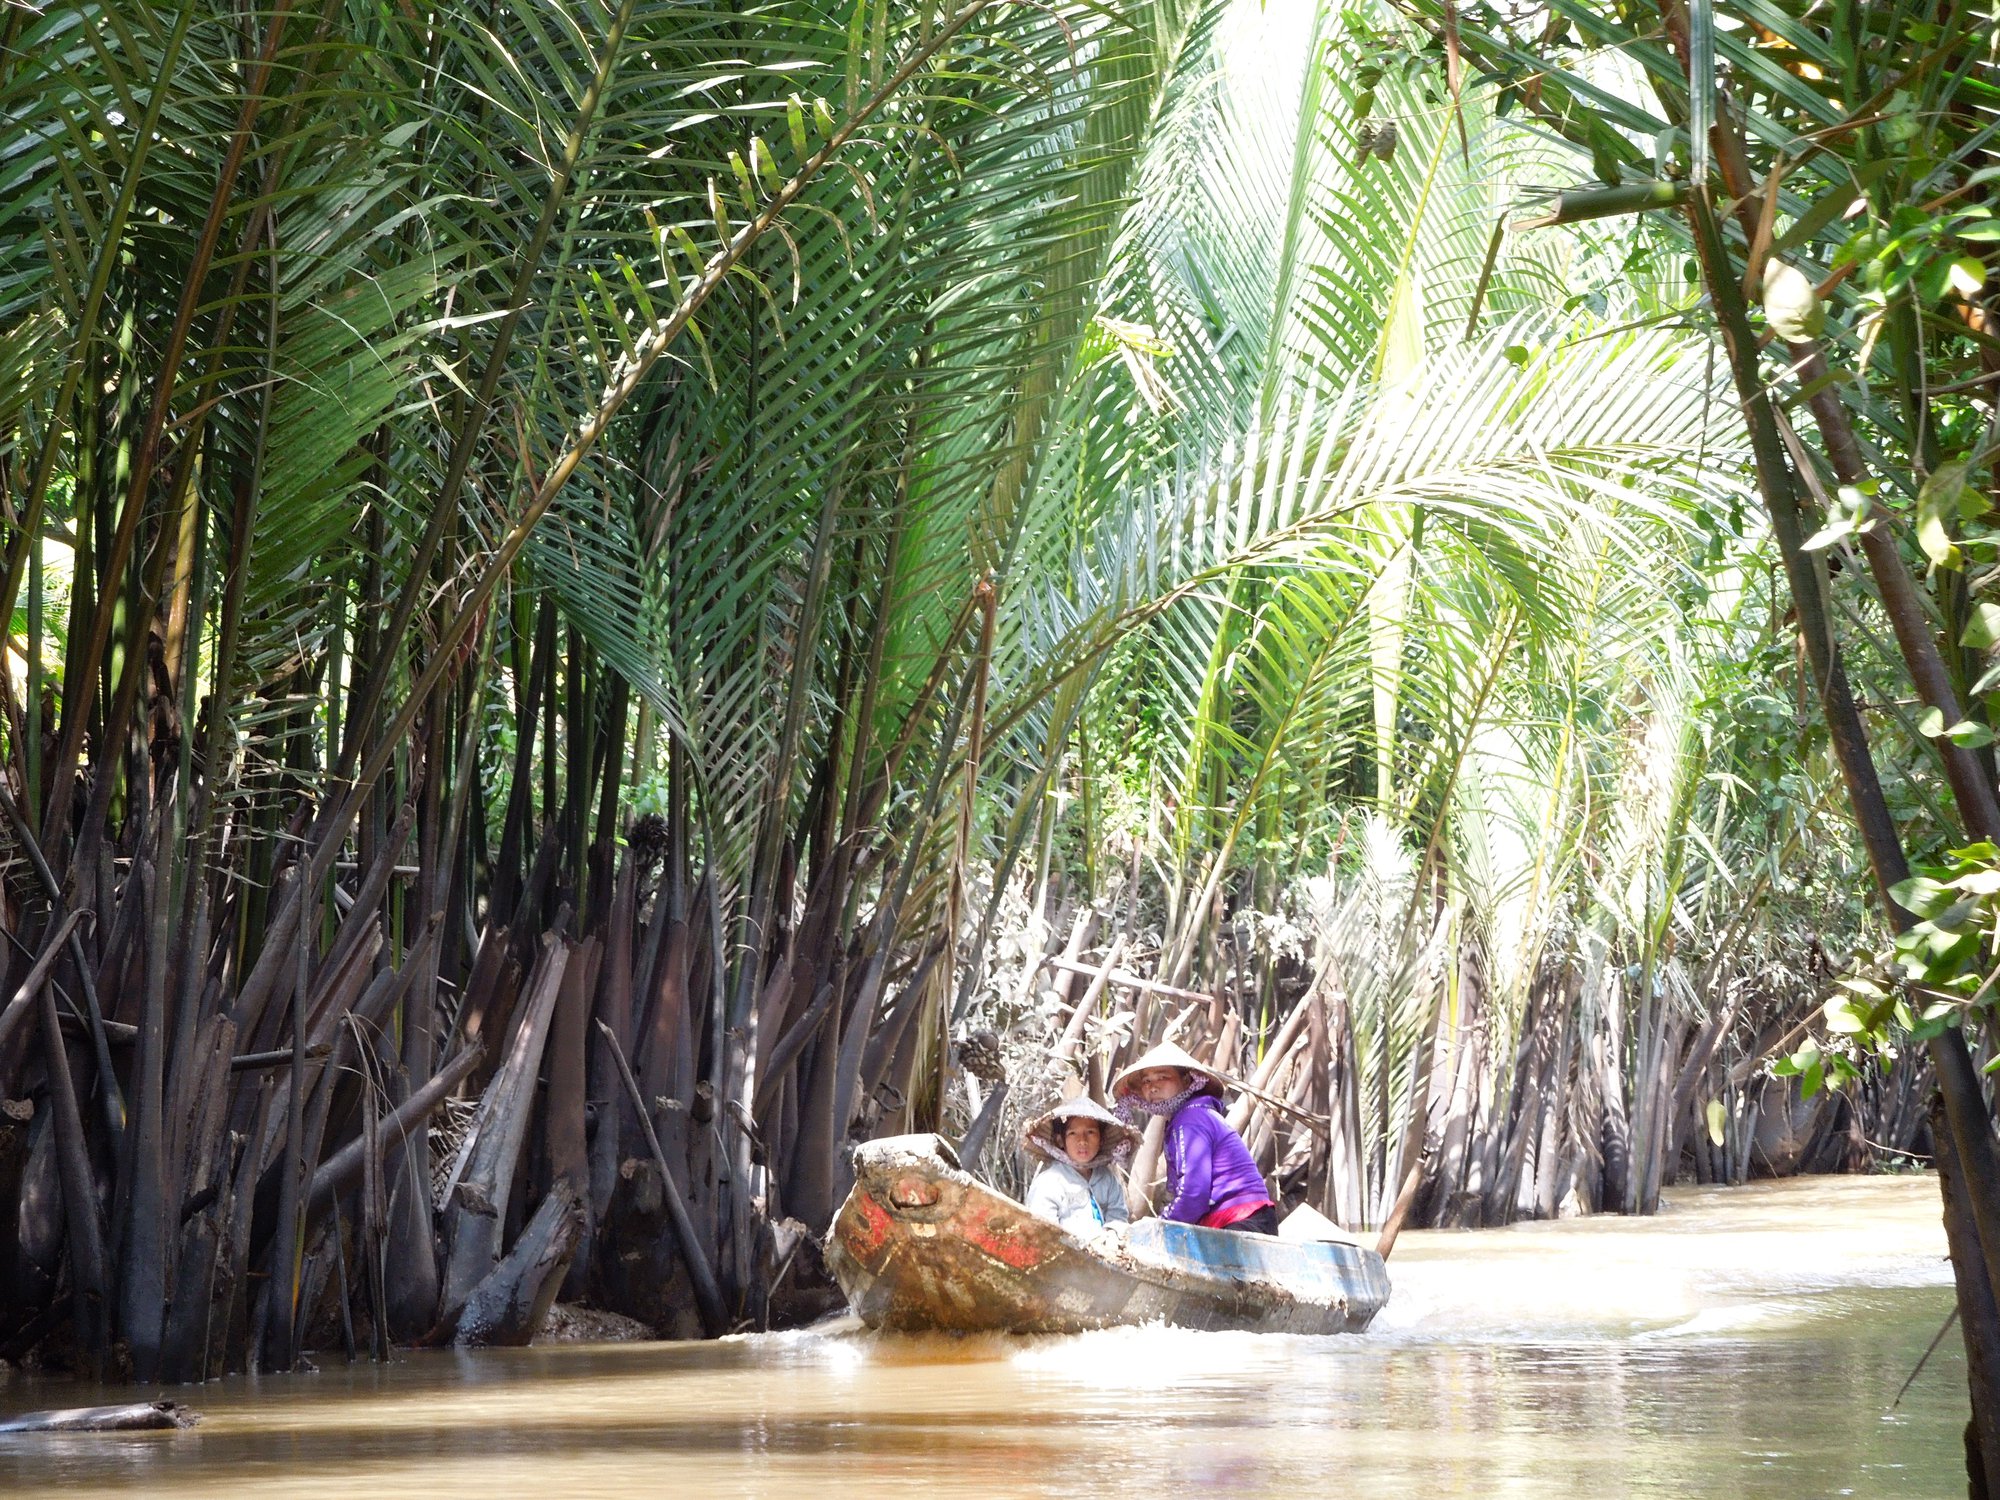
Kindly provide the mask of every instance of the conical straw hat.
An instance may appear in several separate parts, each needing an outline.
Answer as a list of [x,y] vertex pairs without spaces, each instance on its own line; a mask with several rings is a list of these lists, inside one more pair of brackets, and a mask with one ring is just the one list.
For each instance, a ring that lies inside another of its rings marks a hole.
[[1176,1044],[1165,1041],[1147,1052],[1118,1073],[1111,1082],[1111,1091],[1114,1098],[1122,1098],[1133,1091],[1137,1075],[1149,1069],[1171,1067],[1189,1074],[1199,1093],[1220,1099],[1224,1096],[1224,1075],[1202,1063]]
[[1093,1169],[1135,1150],[1141,1138],[1139,1132],[1121,1121],[1086,1095],[1080,1095],[1061,1103],[1030,1120],[1023,1129],[1022,1144],[1029,1152],[1050,1160],[1067,1160],[1067,1155],[1054,1133],[1058,1120],[1087,1119],[1098,1123],[1102,1131],[1099,1152],[1085,1165]]

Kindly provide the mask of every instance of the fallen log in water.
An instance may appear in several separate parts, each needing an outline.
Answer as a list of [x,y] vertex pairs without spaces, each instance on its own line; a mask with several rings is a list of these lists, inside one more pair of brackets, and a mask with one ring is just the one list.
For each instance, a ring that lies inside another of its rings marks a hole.
[[469,1294],[457,1322],[455,1341],[460,1347],[527,1345],[541,1327],[569,1268],[584,1224],[584,1202],[581,1189],[567,1178],[558,1179],[509,1252]]
[[177,1402],[163,1400],[155,1402],[46,1410],[0,1420],[0,1434],[136,1431],[143,1430],[173,1430],[192,1426],[200,1420],[199,1415]]
[[536,1098],[541,1063],[565,971],[576,947],[553,933],[546,934],[505,1062],[487,1086],[445,1197],[444,1218],[448,1248],[444,1262],[439,1323],[441,1331],[452,1333],[467,1299],[498,1263],[516,1171]]

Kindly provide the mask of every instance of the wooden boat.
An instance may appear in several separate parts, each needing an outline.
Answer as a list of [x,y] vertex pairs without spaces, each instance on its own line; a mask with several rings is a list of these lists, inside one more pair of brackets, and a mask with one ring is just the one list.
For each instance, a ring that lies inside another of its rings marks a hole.
[[1197,1329],[1320,1334],[1362,1331],[1388,1299],[1390,1287],[1383,1259],[1373,1249],[1346,1242],[1303,1242],[1149,1219],[1134,1224],[1123,1246],[1099,1251],[963,1172],[947,1143],[929,1134],[871,1142],[856,1149],[856,1183],[829,1231],[826,1259],[857,1313],[871,1328],[1059,1334],[1157,1321]]

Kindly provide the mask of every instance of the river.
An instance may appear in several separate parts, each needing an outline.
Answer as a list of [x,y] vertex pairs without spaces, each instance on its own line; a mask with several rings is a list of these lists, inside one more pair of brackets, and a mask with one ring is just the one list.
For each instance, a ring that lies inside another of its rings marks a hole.
[[[0,1437],[0,1491],[198,1497],[472,1497],[476,1500],[675,1494],[726,1497],[1189,1496],[1495,1497],[1502,1496],[1963,1497],[1960,1433],[1967,1410],[1962,1347],[1954,1328],[1897,1407],[1896,1394],[1952,1306],[1934,1180],[1922,1177],[1803,1179],[1731,1189],[1676,1189],[1656,1219],[1603,1218],[1476,1233],[1406,1234],[1392,1259],[1392,1305],[1365,1336],[1299,1338],[1138,1329],[1042,1340],[879,1337],[849,1323],[702,1345],[571,1346],[402,1356],[387,1368],[322,1356],[318,1374],[232,1379],[177,1393],[205,1416],[198,1428],[170,1434]],[[17,1375],[0,1389],[5,1411],[139,1395]]]

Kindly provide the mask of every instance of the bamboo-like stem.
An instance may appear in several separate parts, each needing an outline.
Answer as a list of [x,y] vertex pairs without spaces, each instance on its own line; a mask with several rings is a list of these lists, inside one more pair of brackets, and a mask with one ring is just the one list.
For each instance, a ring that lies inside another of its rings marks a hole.
[[[779,895],[774,886],[792,799],[792,786],[808,698],[816,680],[820,620],[831,573],[833,550],[845,488],[837,479],[826,486],[809,563],[799,620],[791,648],[792,662],[781,729],[771,763],[749,894],[746,924],[738,946],[737,971],[728,1024],[741,1028],[748,1020],[752,998],[763,979],[764,962],[771,943],[770,920]],[[732,1088],[730,1097],[748,1100],[758,1091],[754,1071],[748,1071]],[[754,1055],[753,1049],[744,1049],[746,1059]]]
[[[1885,517],[1860,528],[1858,536],[1906,666],[1923,702],[1939,711],[1947,727],[1959,724],[1964,716],[1948,670],[1890,524]],[[1830,376],[1822,349],[1815,339],[1789,346],[1799,381],[1806,387],[1827,458],[1840,485],[1864,486],[1870,478],[1847,411]],[[1960,814],[1969,832],[1981,839],[2000,841],[2000,806],[1989,778],[1971,750],[1942,735],[1935,742]]]
[[1799,632],[1882,903],[1892,913],[1900,911],[1889,892],[1909,874],[1899,836],[1882,791],[1863,726],[1834,640],[1818,573],[1803,545],[1806,536],[1797,495],[1756,362],[1756,342],[1741,298],[1740,287],[1705,196],[1698,193],[1689,200],[1690,217],[1705,284],[1709,286],[1728,359],[1749,430],[1759,490],[1765,501],[1799,620]]

